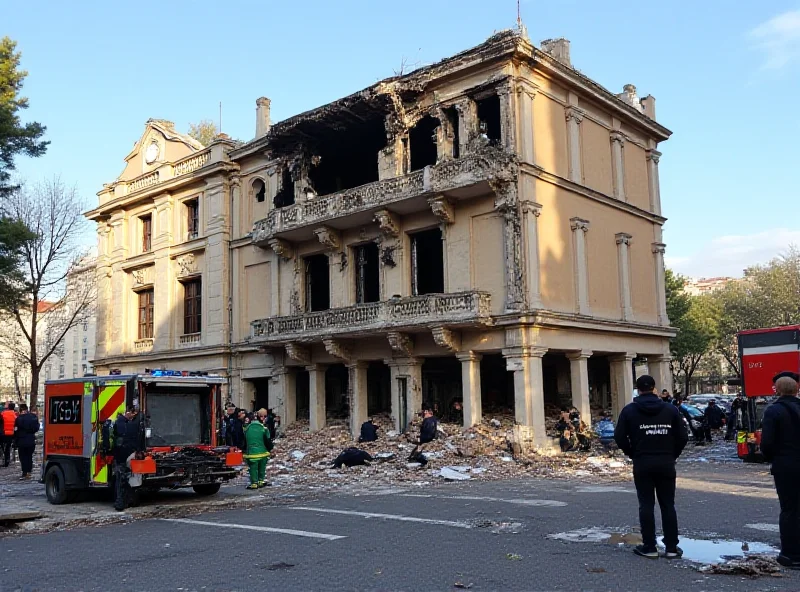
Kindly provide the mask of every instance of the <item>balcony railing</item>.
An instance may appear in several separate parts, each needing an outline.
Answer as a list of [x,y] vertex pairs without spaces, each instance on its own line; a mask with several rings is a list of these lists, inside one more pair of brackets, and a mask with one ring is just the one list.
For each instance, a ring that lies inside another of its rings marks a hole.
[[392,299],[385,301],[288,316],[274,317],[258,320],[251,323],[252,338],[259,340],[311,339],[342,333],[358,333],[371,330],[447,324],[451,325],[481,323],[487,323],[491,314],[491,301],[490,294],[478,291],[458,292],[460,293],[436,294]]
[[498,148],[486,147],[479,152],[462,158],[446,161],[403,176],[379,181],[270,211],[267,218],[257,221],[254,225],[252,236],[254,243],[262,243],[278,233],[381,207],[427,193],[436,193],[466,187],[495,178],[501,170],[514,165],[514,160],[512,155]]
[[193,344],[199,344],[201,341],[201,333],[193,333],[189,334],[185,334],[180,336],[179,341],[180,345],[183,346]]
[[134,341],[134,351],[137,353],[142,353],[151,351],[153,347],[153,338],[143,338]]
[[173,164],[173,174],[175,177],[190,173],[200,168],[209,162],[211,154],[210,148],[208,148],[200,152],[185,158]]

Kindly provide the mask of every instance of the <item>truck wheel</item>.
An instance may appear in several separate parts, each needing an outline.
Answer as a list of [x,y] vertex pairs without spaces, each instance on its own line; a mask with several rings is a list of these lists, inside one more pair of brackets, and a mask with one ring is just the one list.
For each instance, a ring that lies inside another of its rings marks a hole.
[[62,470],[58,465],[54,465],[47,469],[45,476],[45,483],[46,495],[49,502],[54,505],[59,505],[67,503],[70,496],[66,488],[65,478]]
[[202,484],[194,485],[193,489],[198,495],[203,496],[208,496],[216,494],[220,490],[221,484],[219,483],[210,483],[208,484]]

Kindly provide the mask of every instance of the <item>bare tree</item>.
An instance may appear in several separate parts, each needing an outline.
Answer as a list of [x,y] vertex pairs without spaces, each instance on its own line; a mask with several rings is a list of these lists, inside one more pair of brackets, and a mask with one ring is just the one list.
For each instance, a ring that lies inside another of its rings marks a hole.
[[10,351],[14,359],[23,360],[29,368],[31,405],[38,405],[38,392],[42,369],[57,350],[69,329],[85,321],[92,312],[96,293],[93,266],[88,264],[78,240],[88,231],[88,225],[82,214],[83,206],[74,188],[66,188],[59,178],[39,183],[31,188],[23,187],[13,193],[4,205],[6,215],[22,222],[36,237],[24,243],[21,269],[25,277],[25,285],[16,300],[2,303],[4,315],[12,321],[15,330],[0,336],[0,345]]

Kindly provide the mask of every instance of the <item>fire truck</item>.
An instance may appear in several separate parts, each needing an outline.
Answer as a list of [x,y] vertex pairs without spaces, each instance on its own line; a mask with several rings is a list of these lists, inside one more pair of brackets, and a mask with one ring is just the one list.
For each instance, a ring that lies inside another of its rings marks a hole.
[[244,457],[238,449],[218,445],[216,428],[222,416],[221,389],[224,378],[180,371],[155,370],[139,375],[109,375],[49,381],[45,382],[44,415],[44,444],[41,480],[44,484],[48,501],[54,505],[72,502],[80,491],[97,488],[113,488],[114,477],[112,452],[113,422],[131,406],[139,410],[140,435],[134,460],[130,461],[133,484],[141,483],[137,489],[151,490],[190,487],[199,495],[213,495],[219,491],[221,483],[237,476]]
[[741,331],[738,335],[738,346],[742,379],[742,391],[745,396],[747,405],[742,419],[743,427],[737,434],[737,455],[746,462],[764,462],[760,451],[761,425],[764,411],[775,395],[772,379],[777,374],[785,371],[800,372],[800,325]]

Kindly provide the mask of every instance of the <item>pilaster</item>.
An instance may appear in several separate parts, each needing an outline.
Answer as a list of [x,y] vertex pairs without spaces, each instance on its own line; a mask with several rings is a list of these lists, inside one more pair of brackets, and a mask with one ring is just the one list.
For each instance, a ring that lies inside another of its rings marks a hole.
[[619,233],[616,236],[616,240],[618,255],[619,283],[621,311],[621,318],[626,321],[633,320],[632,298],[631,291],[630,258],[629,250],[632,238],[631,234]]
[[572,105],[566,108],[565,113],[567,124],[567,129],[569,153],[569,168],[570,180],[579,184],[583,184],[583,178],[581,160],[580,131],[579,127],[583,120],[584,114],[582,110]]
[[538,220],[541,214],[542,206],[536,202],[528,201],[522,201],[521,206],[524,232],[523,236],[525,253],[525,284],[527,288],[527,299],[529,308],[533,309],[542,308],[540,273],[540,260],[538,238]]
[[463,412],[463,426],[467,428],[480,424],[482,417],[481,384],[480,375],[480,361],[483,356],[471,351],[456,354],[456,358],[461,362],[462,370],[462,390]]
[[415,415],[420,411],[422,404],[422,361],[416,358],[393,358],[385,361],[390,366],[391,382],[391,412],[395,422],[395,429],[401,432],[405,432]]
[[576,312],[582,315],[591,315],[589,303],[588,286],[587,254],[586,249],[586,235],[590,225],[589,221],[579,218],[572,218],[570,221],[570,227],[573,232],[573,249],[574,257]]
[[650,202],[651,210],[655,214],[660,216],[662,211],[661,206],[660,188],[659,169],[659,164],[661,153],[654,149],[649,149],[646,153]]
[[652,243],[652,250],[655,260],[655,275],[656,295],[658,315],[658,324],[664,326],[669,326],[670,321],[667,315],[665,287],[665,268],[664,257],[666,245],[663,243]]
[[591,426],[591,412],[589,382],[588,371],[588,360],[591,356],[593,352],[588,350],[581,350],[573,352],[568,352],[567,357],[570,361],[570,369],[572,400],[573,406],[580,412],[582,421],[588,426]]
[[354,438],[358,436],[362,424],[367,420],[368,412],[367,373],[368,363],[365,361],[356,361],[347,365],[349,376],[350,402],[350,430],[351,434]]
[[621,201],[626,201],[625,187],[624,162],[624,147],[625,137],[619,130],[613,130],[610,135],[610,139],[612,150],[612,163],[613,185],[614,196]]

